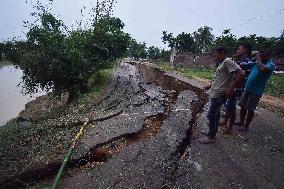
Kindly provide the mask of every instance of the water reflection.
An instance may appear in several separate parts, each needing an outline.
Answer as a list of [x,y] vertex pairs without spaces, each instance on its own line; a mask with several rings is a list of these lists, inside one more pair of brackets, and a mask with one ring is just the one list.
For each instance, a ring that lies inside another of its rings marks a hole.
[[26,103],[34,99],[39,96],[40,96],[46,93],[41,91],[40,92],[36,94],[31,97],[28,95],[24,96],[20,91],[21,91],[21,87],[17,87],[21,80],[22,74],[22,70],[18,69],[15,68],[11,63],[7,62],[0,62],[0,125],[4,124],[5,123],[9,120],[15,117],[19,114],[20,111],[24,109]]

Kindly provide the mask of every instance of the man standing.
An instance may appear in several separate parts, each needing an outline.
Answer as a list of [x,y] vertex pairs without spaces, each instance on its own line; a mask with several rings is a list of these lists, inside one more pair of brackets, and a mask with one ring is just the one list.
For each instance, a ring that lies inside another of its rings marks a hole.
[[213,51],[213,58],[216,63],[218,67],[217,68],[215,77],[211,85],[204,88],[205,90],[211,88],[210,95],[210,105],[207,116],[209,121],[209,133],[198,141],[203,144],[207,144],[215,142],[216,134],[218,130],[220,117],[220,111],[222,106],[225,102],[227,97],[232,96],[237,85],[244,77],[245,75],[244,71],[232,60],[226,57],[228,51],[224,48],[220,47]]
[[[236,62],[241,68],[241,69],[245,71],[245,79],[239,84],[235,90],[233,95],[227,99],[225,106],[225,117],[220,126],[223,126],[220,130],[221,133],[226,134],[231,134],[232,130],[232,127],[235,121],[236,117],[236,100],[241,98],[242,93],[243,93],[247,78],[250,73],[252,66],[252,62],[250,58],[252,50],[252,46],[247,43],[241,43],[239,47],[235,54],[233,56]],[[229,120],[229,125],[228,123]]]
[[[238,125],[243,126],[238,130],[243,131],[247,131],[249,130],[249,126],[254,116],[254,111],[257,106],[265,88],[265,86],[270,77],[271,77],[272,73],[276,66],[275,65],[271,60],[271,52],[268,50],[264,50],[259,53],[256,54],[256,63],[255,63],[249,76],[246,83],[245,90],[243,93],[239,103],[240,107],[241,105],[240,118],[240,122],[236,123],[236,125]],[[244,125],[244,123],[246,117],[246,121]]]

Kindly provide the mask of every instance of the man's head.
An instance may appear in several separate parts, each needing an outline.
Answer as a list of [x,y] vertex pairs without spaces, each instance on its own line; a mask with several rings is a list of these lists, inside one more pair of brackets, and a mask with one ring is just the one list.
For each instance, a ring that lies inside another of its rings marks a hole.
[[212,53],[213,57],[213,60],[217,63],[219,63],[223,61],[227,56],[227,51],[224,47],[220,47],[215,49],[214,49]]
[[246,43],[241,43],[239,46],[239,47],[236,52],[234,56],[234,57],[239,58],[243,56],[244,55],[251,56],[252,48],[252,47],[250,44]]
[[264,49],[266,50],[261,50],[259,53],[261,60],[262,63],[267,63],[268,61],[271,57],[271,51],[268,49]]

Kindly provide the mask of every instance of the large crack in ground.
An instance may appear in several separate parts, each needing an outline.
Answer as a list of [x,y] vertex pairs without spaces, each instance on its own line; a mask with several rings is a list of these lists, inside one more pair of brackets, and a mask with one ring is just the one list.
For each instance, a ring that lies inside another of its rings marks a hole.
[[193,133],[195,128],[196,122],[198,115],[201,115],[203,108],[206,103],[207,102],[203,99],[200,100],[192,101],[191,106],[192,113],[192,117],[189,123],[190,126],[192,126],[188,128],[186,132],[186,136],[182,141],[177,147],[176,155],[177,154],[179,154],[180,157],[184,156],[186,148],[189,146],[193,138]]
[[[132,138],[128,144],[124,139],[126,145],[119,149],[119,153],[115,153],[108,161],[103,164],[86,171],[86,173],[75,174],[71,177],[66,179],[61,188],[67,188],[71,186],[75,187],[88,188],[95,187],[99,188],[112,187],[116,188],[129,187],[138,188],[142,186],[150,186],[153,188],[169,187],[173,186],[177,177],[176,172],[178,168],[178,160],[182,157],[185,150],[188,146],[192,137],[192,130],[196,121],[197,117],[201,111],[206,101],[206,96],[198,89],[186,83],[167,76],[162,72],[154,69],[137,65],[139,68],[140,73],[147,76],[148,84],[155,83],[164,90],[171,91],[175,91],[176,95],[180,102],[177,105],[175,100],[170,103],[171,109],[165,119],[161,122],[161,117],[150,115],[152,124],[162,125],[157,130],[155,135],[148,138],[142,135],[142,139],[137,140]],[[142,133],[143,129],[150,130],[146,126],[138,132]],[[189,91],[194,91],[198,96],[194,97],[194,93]],[[145,118],[145,122],[149,121]],[[185,112],[191,112],[190,114]]]
[[78,158],[78,159],[71,161],[71,164],[76,165],[75,167],[80,166],[84,166],[88,164],[100,162],[104,162],[108,159],[115,153],[117,153],[125,147],[133,143],[141,141],[145,141],[150,139],[156,135],[157,135],[161,128],[163,122],[169,115],[172,109],[172,106],[175,102],[177,98],[177,93],[173,92],[168,95],[169,99],[165,104],[165,110],[164,112],[149,116],[145,120],[142,129],[135,133],[127,133],[111,139],[111,140],[104,143],[99,144],[90,149],[90,150],[86,156]]
[[[181,92],[187,90],[194,91],[197,95],[197,99],[192,100],[190,104],[191,113],[191,117],[184,135],[177,144],[171,156],[175,158],[181,158],[184,154],[185,149],[189,146],[192,138],[192,133],[198,114],[201,112],[207,99],[199,89],[186,83],[165,75],[162,71],[140,65],[123,64],[121,69],[110,92],[98,102],[89,108],[91,111],[100,112],[101,115],[114,111],[113,116],[101,116],[103,118],[97,118],[90,126],[96,127],[96,123],[100,123],[118,117],[128,117],[131,119],[137,115],[146,114],[142,126],[132,132],[126,132],[122,134],[114,135],[103,142],[103,140],[93,144],[90,144],[90,148],[84,151],[77,156],[73,157],[68,164],[69,176],[76,174],[80,170],[90,170],[97,166],[101,166],[110,159],[113,155],[117,154],[133,144],[137,143],[139,144],[153,139],[158,135],[165,120],[167,120],[172,112],[177,99]],[[38,169],[23,173],[16,178],[13,178],[13,182],[9,185],[25,186],[28,183],[32,183],[47,179],[54,177],[62,162],[55,162]],[[175,168],[170,171],[170,178],[163,185],[168,182],[174,182],[175,172]],[[132,74],[126,71],[132,72],[138,66],[139,72]],[[176,167],[177,165],[174,160],[171,164]],[[120,183],[117,180],[113,185],[114,186]],[[139,151],[136,157],[137,159],[140,155]],[[145,109],[150,111],[140,112]],[[89,136],[91,141],[94,136]],[[137,109],[138,112],[131,112]],[[100,117],[97,113],[95,117]],[[137,101],[137,96],[139,96]]]

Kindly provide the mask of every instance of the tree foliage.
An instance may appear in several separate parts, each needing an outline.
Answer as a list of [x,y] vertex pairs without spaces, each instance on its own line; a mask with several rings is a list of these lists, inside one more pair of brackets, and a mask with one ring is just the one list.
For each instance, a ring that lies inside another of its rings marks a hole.
[[207,26],[203,26],[193,33],[193,37],[188,33],[183,32],[175,37],[174,38],[173,33],[168,33],[167,31],[163,31],[162,36],[162,43],[167,44],[170,49],[176,47],[179,52],[186,52],[190,51],[194,53],[209,53],[213,49],[222,46],[227,48],[229,55],[233,54],[241,43],[248,43],[253,46],[253,50],[271,49],[272,55],[278,57],[284,57],[284,29],[279,37],[270,37],[257,36],[256,34],[252,34],[248,36],[245,36],[238,38],[233,34],[232,34],[230,29],[224,30],[221,36],[215,38],[212,33],[212,28]]
[[147,58],[147,49],[146,44],[147,43],[143,42],[144,43],[138,42],[134,39],[132,39],[129,46],[127,53],[129,57],[134,57],[132,58],[137,59],[141,58],[143,59]]
[[148,59],[152,60],[156,60],[160,59],[160,50],[159,48],[154,46],[150,46],[147,50],[147,53]]
[[[51,90],[56,94],[61,94],[65,92],[69,92],[69,102],[78,97],[78,93],[86,91],[88,79],[97,71],[109,65],[109,63],[120,57],[124,56],[128,47],[130,39],[130,35],[122,31],[124,24],[119,18],[110,17],[114,1],[103,1],[97,5],[96,13],[90,28],[86,29],[81,28],[70,30],[65,26],[63,22],[50,13],[45,7],[40,4],[36,5],[38,12],[32,14],[37,17],[40,22],[30,25],[27,35],[27,39],[23,44],[18,42],[11,43],[9,52],[13,52],[9,56],[23,71],[23,85],[25,93],[31,94],[37,92],[38,88],[45,90]],[[19,44],[21,44],[21,48],[18,49]]]
[[230,29],[225,29],[227,30],[224,30],[221,36],[217,37],[215,41],[213,43],[212,48],[220,47],[223,46],[221,47],[226,47],[226,50],[227,48],[229,54],[233,54],[235,51],[237,47],[237,39],[235,35],[231,34]]
[[190,35],[192,34],[183,32],[175,37],[174,38],[173,33],[169,33],[168,35],[167,31],[163,31],[162,41],[164,44],[168,44],[168,47],[173,48],[175,47],[179,52],[188,52],[193,50],[194,38]]
[[209,52],[214,41],[214,36],[211,32],[212,30],[213,29],[207,26],[205,26],[200,28],[195,32],[193,33],[194,37],[194,44],[193,51],[196,53],[205,53]]
[[0,43],[0,62],[2,59],[2,55],[4,50],[4,46],[5,44],[4,43]]
[[163,49],[160,51],[160,55],[159,59],[163,61],[168,61],[169,63],[170,60],[170,56],[171,52],[172,51]]

